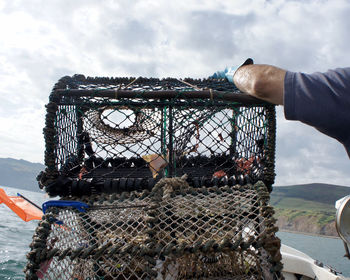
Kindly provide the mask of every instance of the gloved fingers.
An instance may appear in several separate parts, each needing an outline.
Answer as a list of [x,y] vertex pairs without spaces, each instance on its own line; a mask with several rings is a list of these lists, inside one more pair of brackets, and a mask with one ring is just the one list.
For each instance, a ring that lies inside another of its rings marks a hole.
[[225,77],[226,72],[224,72],[228,69],[223,70],[225,71],[218,71],[213,74],[214,75],[209,76],[209,78],[216,79],[224,79]]
[[222,79],[226,78],[228,81],[233,83],[233,77],[236,71],[241,67],[245,65],[249,65],[254,63],[253,60],[254,59],[249,58],[245,60],[244,63],[237,67],[238,66],[234,66],[227,68],[226,67],[224,71],[218,71],[213,74],[214,75],[209,76],[209,78],[216,79]]
[[239,67],[246,65],[254,64],[254,62],[252,58],[250,58],[246,59],[246,61]]
[[230,67],[229,70],[225,75],[225,76],[229,82],[234,83],[233,81],[233,77],[237,70],[241,67],[246,65],[250,65],[254,63],[252,58],[249,58],[245,60],[245,62],[238,67],[234,67],[234,69],[232,66],[232,70]]

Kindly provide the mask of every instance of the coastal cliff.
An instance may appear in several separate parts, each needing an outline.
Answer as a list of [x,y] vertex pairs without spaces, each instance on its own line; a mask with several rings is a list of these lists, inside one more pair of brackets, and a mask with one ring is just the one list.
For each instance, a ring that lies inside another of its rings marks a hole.
[[306,185],[300,185],[280,187],[274,187],[273,192],[272,190],[270,203],[275,208],[275,217],[277,220],[277,225],[280,230],[320,235],[333,236],[338,236],[335,225],[335,220],[336,210],[334,206],[336,201],[337,200],[345,196],[350,194],[350,187],[322,184],[308,184]]
[[[282,211],[276,211],[275,217],[277,218],[277,225],[281,231],[288,231],[309,234],[330,236],[334,237],[338,237],[337,231],[335,225],[335,216],[331,215],[324,214],[306,213],[300,213],[300,215],[292,217],[288,215],[284,215],[280,213]],[[304,212],[303,210],[299,212]]]

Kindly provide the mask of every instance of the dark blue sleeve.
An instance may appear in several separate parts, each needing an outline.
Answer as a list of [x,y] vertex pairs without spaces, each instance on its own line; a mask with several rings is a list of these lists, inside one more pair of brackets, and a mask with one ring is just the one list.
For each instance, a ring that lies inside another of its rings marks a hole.
[[334,70],[330,70],[325,73],[317,73],[309,74],[290,72],[286,73],[284,84],[284,110],[286,119],[293,120],[298,120],[314,127],[323,133],[340,141],[345,146],[350,158],[350,68],[339,68]]

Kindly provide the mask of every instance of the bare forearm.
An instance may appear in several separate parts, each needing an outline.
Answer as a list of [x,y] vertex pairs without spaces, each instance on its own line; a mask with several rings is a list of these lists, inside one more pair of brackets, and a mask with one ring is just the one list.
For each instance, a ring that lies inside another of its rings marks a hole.
[[234,82],[237,87],[243,92],[247,93],[256,97],[275,104],[279,104],[283,105],[284,83],[284,79],[286,72],[285,70],[272,66],[268,65],[261,65],[258,64],[254,65],[247,65],[242,67],[238,69],[234,76]]

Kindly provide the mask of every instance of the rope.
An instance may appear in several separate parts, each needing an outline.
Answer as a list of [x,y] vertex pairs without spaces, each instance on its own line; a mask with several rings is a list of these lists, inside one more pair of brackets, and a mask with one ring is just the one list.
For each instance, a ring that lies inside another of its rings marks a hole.
[[136,78],[131,82],[124,87],[127,88],[133,84],[139,79],[141,78],[139,77]]
[[[127,88],[136,82],[140,77],[135,78],[132,82],[131,82],[124,87],[125,90]],[[118,99],[118,93],[119,91],[122,87],[121,83],[119,86],[115,91],[115,99]]]
[[199,91],[203,91],[203,89],[196,86],[197,85],[190,84],[190,83],[185,81],[181,79],[175,79],[178,81],[191,87]]

